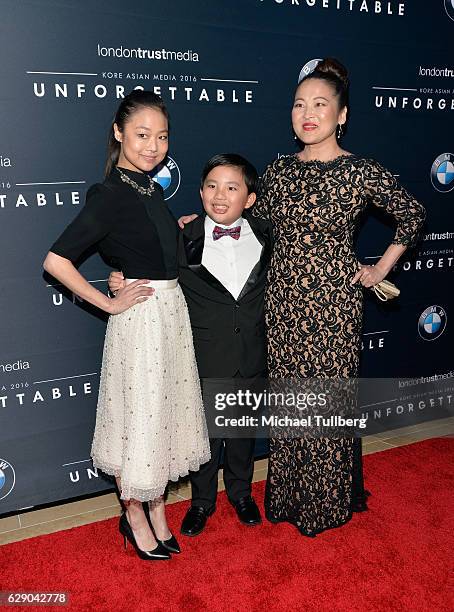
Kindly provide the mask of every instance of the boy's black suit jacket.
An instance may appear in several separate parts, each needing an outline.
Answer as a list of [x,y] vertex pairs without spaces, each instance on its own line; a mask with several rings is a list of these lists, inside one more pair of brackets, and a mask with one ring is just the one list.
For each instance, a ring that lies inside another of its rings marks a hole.
[[[228,291],[202,264],[202,258],[205,236],[204,224],[206,215],[202,215],[186,225],[179,238],[179,281],[187,301],[192,327],[195,351],[200,378],[226,378],[235,376],[238,372],[244,377],[251,377],[266,370],[266,344],[264,318],[264,293],[273,242],[271,222],[256,218],[244,211],[243,216],[249,223],[256,237],[262,245],[262,250],[260,260],[253,269],[236,301]],[[227,235],[220,240],[232,240]]]

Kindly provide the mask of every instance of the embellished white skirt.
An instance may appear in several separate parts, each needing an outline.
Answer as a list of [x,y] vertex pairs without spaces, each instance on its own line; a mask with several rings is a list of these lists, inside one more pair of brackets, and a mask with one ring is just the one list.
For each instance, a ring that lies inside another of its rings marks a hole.
[[209,442],[204,413],[187,306],[177,280],[150,281],[155,293],[145,301],[118,315],[111,316],[107,325],[100,382],[96,423],[91,453],[93,465],[109,475],[121,477],[121,499],[152,500],[162,495],[169,481],[188,474],[189,470],[195,471],[210,458]]

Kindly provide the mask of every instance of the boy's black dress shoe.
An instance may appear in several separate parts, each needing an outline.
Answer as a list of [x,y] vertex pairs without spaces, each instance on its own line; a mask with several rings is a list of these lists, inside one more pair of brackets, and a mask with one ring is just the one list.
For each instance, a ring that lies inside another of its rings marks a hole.
[[208,517],[214,513],[214,508],[209,509],[199,506],[191,506],[184,517],[180,531],[183,535],[190,536],[195,536],[199,534],[204,530]]
[[248,496],[240,499],[234,502],[232,500],[231,502],[235,509],[240,522],[246,525],[252,526],[260,524],[262,521],[261,517],[260,512],[255,502],[252,497]]

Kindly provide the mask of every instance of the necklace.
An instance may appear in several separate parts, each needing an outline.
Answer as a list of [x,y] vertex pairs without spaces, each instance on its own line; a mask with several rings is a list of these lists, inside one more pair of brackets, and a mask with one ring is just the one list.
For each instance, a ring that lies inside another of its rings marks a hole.
[[154,182],[149,175],[147,175],[149,180],[149,187],[147,188],[141,186],[124,173],[119,167],[116,167],[120,175],[121,180],[125,183],[128,184],[141,194],[144,195],[151,196],[154,191],[155,191]]

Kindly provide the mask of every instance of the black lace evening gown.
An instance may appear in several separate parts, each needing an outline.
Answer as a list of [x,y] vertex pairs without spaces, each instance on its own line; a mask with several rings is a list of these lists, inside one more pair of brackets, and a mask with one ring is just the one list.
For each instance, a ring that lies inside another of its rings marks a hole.
[[[261,194],[253,210],[253,214],[271,219],[274,228],[275,242],[265,303],[268,340],[269,378],[350,378],[358,375],[362,323],[363,293],[361,284],[350,285],[351,279],[360,266],[353,250],[353,233],[366,206],[370,202],[392,215],[398,223],[393,243],[408,245],[414,243],[424,220],[424,208],[398,184],[392,174],[375,161],[354,156],[341,156],[329,162],[310,161],[305,163],[293,154],[279,158],[268,167],[262,178]],[[303,535],[313,536],[327,529],[340,526],[351,518],[352,511],[366,508],[363,484],[360,441],[349,438],[336,439],[324,438],[271,439],[265,508],[267,518],[274,522],[286,521],[295,525]]]

